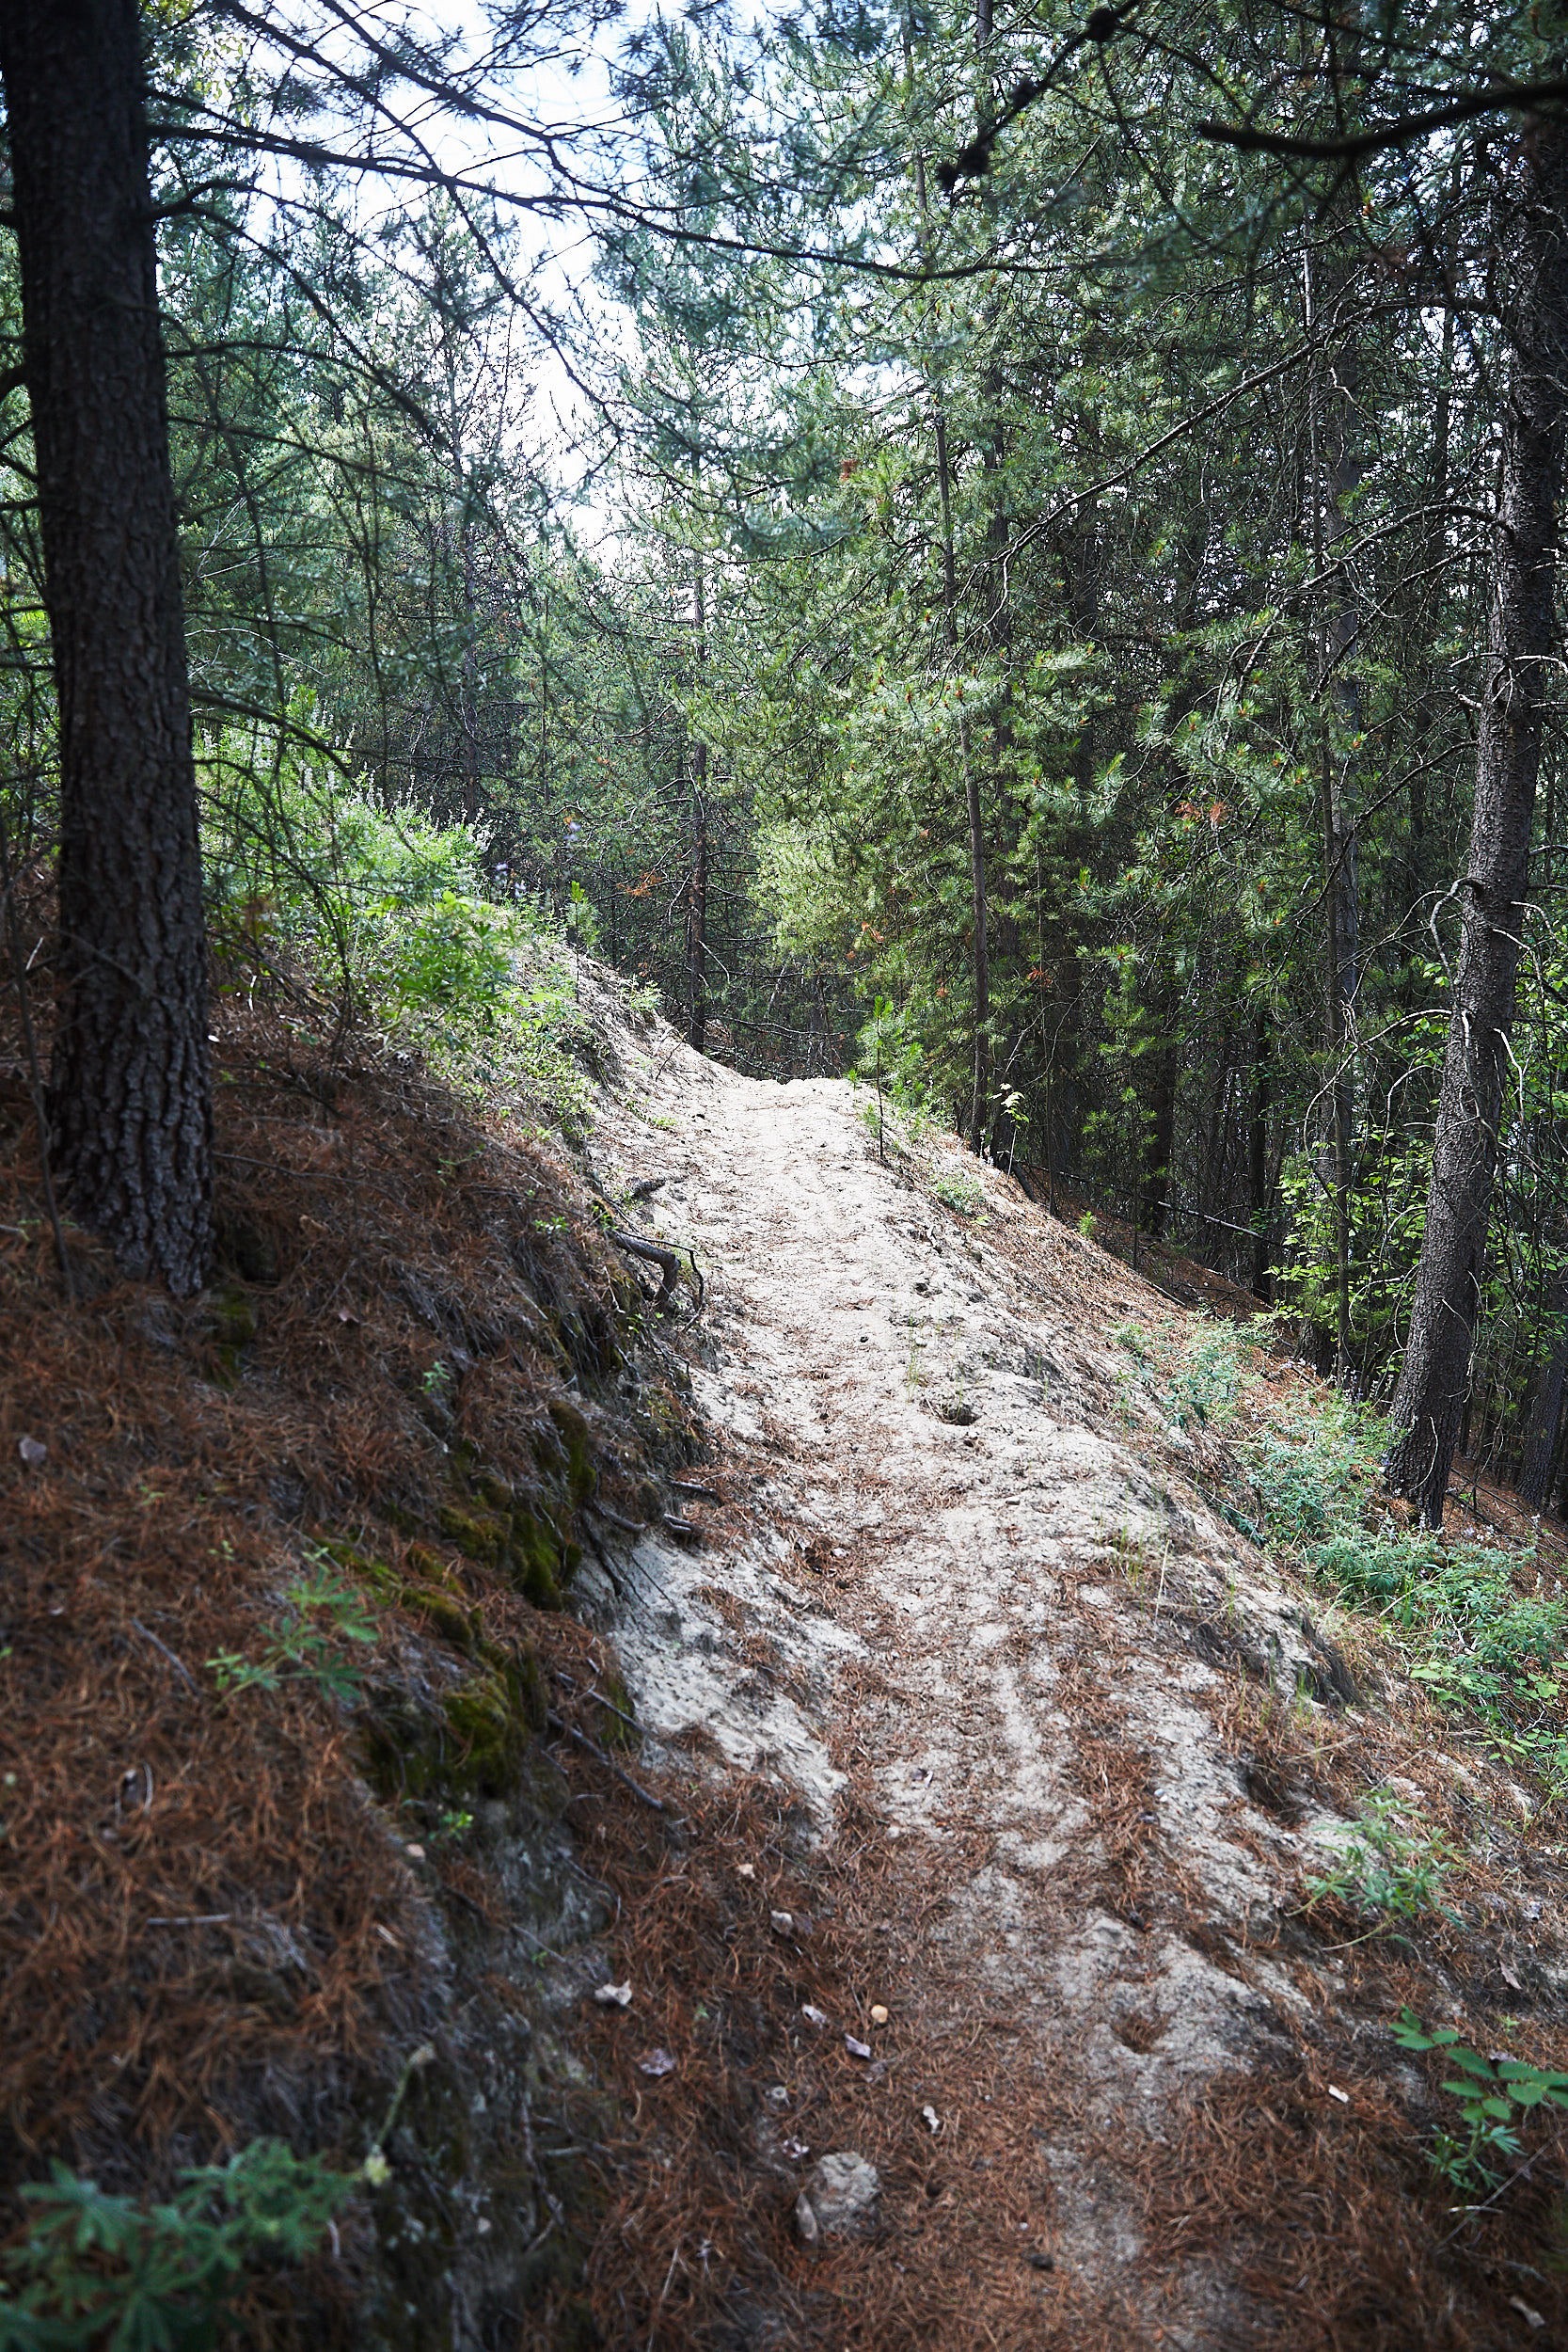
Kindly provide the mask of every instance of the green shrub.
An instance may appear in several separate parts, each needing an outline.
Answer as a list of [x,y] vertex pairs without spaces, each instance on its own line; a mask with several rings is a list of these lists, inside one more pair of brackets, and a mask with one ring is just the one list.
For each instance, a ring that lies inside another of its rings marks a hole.
[[[1518,1556],[1486,1545],[1449,1546],[1438,1536],[1369,1525],[1390,1434],[1386,1421],[1352,1400],[1335,1395],[1280,1426],[1246,1437],[1236,1449],[1256,1506],[1256,1518],[1222,1508],[1258,1540],[1295,1556],[1346,1604],[1377,1613],[1402,1645],[1408,1671],[1443,1701],[1481,1718],[1497,1750],[1544,1777],[1552,1793],[1568,1792],[1568,1748],[1560,1724],[1560,1699],[1568,1679],[1559,1665],[1568,1640],[1568,1609],[1559,1600],[1520,1594],[1514,1583]],[[1180,1415],[1224,1426],[1233,1419],[1246,1382],[1243,1345],[1220,1332],[1192,1347],[1172,1384],[1172,1407]]]
[[1243,1345],[1232,1327],[1218,1325],[1204,1327],[1200,1337],[1189,1346],[1172,1379],[1171,1401],[1173,1416],[1183,1429],[1195,1422],[1223,1428],[1234,1418],[1238,1406],[1246,1369]]
[[450,1083],[477,1095],[515,1090],[562,1124],[580,1124],[588,1097],[579,1060],[590,1040],[578,1008],[572,952],[591,945],[587,903],[574,896],[568,944],[528,904],[497,904],[485,898],[480,844],[467,826],[438,827],[410,808],[391,816],[357,793],[324,761],[307,758],[296,741],[258,731],[224,733],[203,755],[203,843],[210,930],[218,967],[309,985],[334,1000],[344,1017],[368,1023],[419,1051]]
[[933,1182],[932,1190],[936,1198],[946,1206],[965,1217],[974,1217],[983,1210],[985,1199],[984,1192],[977,1179],[960,1172],[940,1174]]
[[352,1661],[341,1655],[341,1642],[373,1643],[377,1633],[360,1584],[341,1575],[327,1554],[318,1552],[309,1572],[289,1586],[283,1596],[288,1613],[259,1658],[250,1660],[236,1652],[222,1652],[205,1661],[224,1695],[249,1690],[276,1691],[283,1682],[309,1681],[341,1704],[352,1704],[359,1692],[359,1675]]
[[330,2170],[319,2158],[298,2159],[277,2140],[261,2140],[222,2165],[186,2169],[172,2199],[150,2207],[131,2198],[108,2195],[56,2162],[50,2182],[22,2188],[30,2212],[27,2235],[4,2257],[8,2278],[0,2283],[0,2352],[205,2352],[230,2333],[233,2297],[248,2268],[262,2260],[297,2265],[316,2251],[334,2217],[365,2175]]
[[1379,1928],[1395,1918],[1411,1919],[1441,1908],[1436,1899],[1458,1857],[1440,1833],[1427,1834],[1408,1823],[1408,1814],[1390,1791],[1383,1790],[1369,1795],[1354,1823],[1334,1835],[1339,1857],[1334,1867],[1306,1880],[1310,1901],[1331,1896],[1373,1917]]
[[1497,2187],[1500,2176],[1482,2160],[1486,2153],[1516,2159],[1522,2152],[1514,2124],[1515,2109],[1525,2114],[1544,2104],[1568,2107],[1568,2074],[1507,2057],[1484,2057],[1460,2041],[1457,2028],[1443,2027],[1428,2030],[1407,2007],[1391,2030],[1398,2044],[1413,2052],[1438,2052],[1457,2072],[1441,2085],[1457,2102],[1469,2137],[1463,2142],[1445,2131],[1435,2135],[1432,2156],[1433,2170],[1463,2193]]

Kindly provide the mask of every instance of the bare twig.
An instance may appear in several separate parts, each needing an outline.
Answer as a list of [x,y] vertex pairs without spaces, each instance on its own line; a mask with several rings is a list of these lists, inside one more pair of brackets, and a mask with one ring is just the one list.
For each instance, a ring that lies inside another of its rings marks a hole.
[[190,1671],[183,1662],[163,1641],[137,1619],[134,1618],[130,1620],[135,1630],[141,1634],[174,1667],[193,1692],[198,1692],[199,1687]]
[[599,1747],[584,1734],[552,1711],[547,1718],[549,1728],[570,1740],[592,1756],[652,1809],[664,1813],[668,1810],[663,1801],[644,1788],[626,1772]]

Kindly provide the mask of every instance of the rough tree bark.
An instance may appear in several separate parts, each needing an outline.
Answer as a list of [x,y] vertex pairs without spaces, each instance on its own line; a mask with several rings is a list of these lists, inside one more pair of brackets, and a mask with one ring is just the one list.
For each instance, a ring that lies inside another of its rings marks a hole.
[[1474,810],[1466,869],[1460,881],[1461,940],[1434,1138],[1432,1178],[1408,1341],[1391,1417],[1401,1431],[1386,1458],[1387,1486],[1415,1503],[1428,1526],[1440,1527],[1452,1456],[1465,1399],[1496,1163],[1498,1123],[1521,943],[1532,818],[1554,633],[1555,510],[1560,483],[1568,341],[1568,120],[1541,119],[1528,126],[1519,153],[1509,256],[1511,358],[1502,422],[1501,485],[1494,564],[1489,651],[1478,734]]
[[[1358,617],[1349,580],[1342,570],[1320,612],[1315,635],[1326,708],[1320,755],[1320,800],[1324,869],[1325,978],[1325,1043],[1330,1073],[1332,1185],[1336,1285],[1336,1378],[1346,1387],[1354,1375],[1350,1285],[1355,1005],[1359,975],[1359,905],[1356,827],[1349,806],[1348,748],[1360,727],[1360,695],[1346,668],[1358,633]],[[1343,346],[1330,357],[1327,346],[1334,338],[1332,311],[1326,320],[1309,253],[1304,258],[1304,325],[1309,340],[1324,342],[1323,383],[1316,360],[1309,380],[1309,464],[1314,572],[1323,577],[1327,554],[1349,536],[1348,505],[1361,480],[1362,467],[1353,444],[1354,355]]]
[[211,1240],[211,1104],[202,893],[176,511],[171,476],[136,0],[3,0],[0,37],[23,295],[24,375],[31,406],[48,610],[60,719],[59,994],[49,1097],[55,1167],[77,1221],[109,1241],[123,1270],[189,1295],[204,1281]]

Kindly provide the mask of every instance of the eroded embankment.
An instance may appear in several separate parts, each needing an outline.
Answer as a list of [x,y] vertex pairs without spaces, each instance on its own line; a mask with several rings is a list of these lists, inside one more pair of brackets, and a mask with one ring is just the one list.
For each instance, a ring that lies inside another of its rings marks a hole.
[[[663,1764],[692,1754],[802,1802],[795,1838],[701,1851],[668,1873],[685,1963],[632,1925],[614,1955],[633,1999],[601,2027],[600,2065],[621,2080],[657,2192],[628,2176],[598,2262],[653,2341],[911,2344],[1461,2344],[1550,2341],[1568,2317],[1547,2219],[1561,2152],[1546,2152],[1478,2224],[1426,2159],[1453,2106],[1387,2032],[1402,2006],[1545,2064],[1562,2056],[1563,1875],[1552,1820],[1426,1703],[1368,1623],[1335,1619],[1220,1516],[1225,1450],[1127,1375],[1141,1353],[1188,1343],[1182,1312],[955,1148],[924,1175],[884,1165],[846,1086],[749,1083],[663,1039],[646,1054],[631,1040],[594,1152],[609,1192],[664,1179],[640,1214],[649,1232],[693,1248],[707,1275],[707,1315],[690,1338],[697,1404],[715,1437],[701,1544],[647,1536],[597,1603]],[[1306,1901],[1303,1880],[1333,1862],[1326,1837],[1387,1790],[1457,1854],[1441,1903],[1386,1933],[1345,1900]],[[802,2244],[794,2199],[826,2152],[874,2164],[881,2193],[854,2242]],[[638,2070],[651,2045],[679,2060],[663,2078]]]
[[[225,2278],[202,2265],[225,2228],[249,2257],[239,2289],[254,2341],[418,2347],[594,2340],[581,2273],[605,2197],[594,2153],[605,2128],[571,2041],[613,1898],[583,1859],[570,1808],[585,1776],[637,1807],[613,1758],[635,1739],[604,1646],[562,1607],[585,1545],[612,1518],[643,1520],[698,1443],[681,1367],[644,1328],[634,1291],[565,1157],[309,1011],[254,1013],[227,996],[218,1005],[219,1271],[210,1291],[188,1303],[118,1279],[104,1250],[72,1232],[68,1296],[42,1220],[24,1064],[0,1066],[0,2241],[46,2332],[35,2338],[0,2293],[5,2342],[98,2344],[142,2268],[140,2342],[184,2342]],[[271,2187],[254,2228],[217,2187],[172,2219],[145,2213],[190,2164],[217,2163],[270,2138]],[[17,2192],[58,2163],[95,2184],[83,2227],[119,2233],[136,2261],[73,2259],[70,2207],[23,2209]],[[305,2266],[277,2261],[277,2246],[321,2249]],[[318,2217],[354,2176],[330,2235]]]

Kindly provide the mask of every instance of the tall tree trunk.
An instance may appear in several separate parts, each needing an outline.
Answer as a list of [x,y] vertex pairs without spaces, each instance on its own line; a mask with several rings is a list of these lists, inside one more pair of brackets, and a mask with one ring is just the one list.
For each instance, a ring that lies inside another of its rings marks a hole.
[[[1320,759],[1321,816],[1324,865],[1325,979],[1325,1042],[1329,1061],[1336,1289],[1336,1377],[1345,1386],[1353,1372],[1350,1278],[1354,1110],[1354,1022],[1359,974],[1359,916],[1356,830],[1348,806],[1346,743],[1353,739],[1360,718],[1359,695],[1345,668],[1357,635],[1357,617],[1349,581],[1341,571],[1323,610],[1319,631],[1320,684],[1327,701]],[[1327,550],[1348,535],[1347,502],[1359,484],[1362,468],[1352,444],[1353,364],[1343,352],[1327,368],[1327,398],[1322,397],[1316,360],[1309,382],[1309,425],[1314,570],[1323,574]],[[1309,339],[1321,333],[1322,306],[1309,251],[1304,262],[1304,322]],[[1338,744],[1327,714],[1338,720]]]
[[705,744],[695,744],[691,798],[691,866],[688,900],[687,948],[689,1015],[688,1041],[695,1051],[705,1053],[709,1014],[706,986],[706,937],[709,880],[709,850],[705,793]]
[[76,1218],[109,1241],[123,1270],[189,1295],[204,1281],[211,1240],[211,1095],[202,891],[176,511],[171,474],[136,0],[8,0],[0,9],[0,73],[5,83],[24,310],[24,343],[60,726],[59,1003],[49,1094],[55,1164]]
[[1271,1040],[1268,1012],[1260,1006],[1255,1013],[1253,1049],[1253,1092],[1249,1131],[1249,1182],[1253,1238],[1252,1291],[1263,1301],[1271,1299],[1269,1217],[1269,1179],[1267,1147],[1270,1091]]
[[1167,1228],[1170,1170],[1174,1143],[1178,1084],[1178,1057],[1174,1042],[1170,1041],[1175,1009],[1166,1001],[1155,1007],[1162,1041],[1148,1057],[1148,1123],[1140,1136],[1142,1180],[1138,1189],[1137,1216],[1141,1231],[1152,1238],[1164,1238]]
[[1467,865],[1461,885],[1462,932],[1433,1147],[1433,1169],[1409,1337],[1391,1418],[1402,1432],[1387,1455],[1388,1487],[1416,1503],[1427,1524],[1440,1527],[1456,1437],[1465,1405],[1495,1170],[1498,1120],[1521,943],[1532,819],[1554,632],[1555,509],[1560,476],[1564,361],[1568,358],[1568,121],[1545,118],[1529,124],[1521,145],[1512,266],[1511,365],[1503,416],[1501,484],[1495,548],[1489,656],[1479,723],[1474,809]]
[[1558,1438],[1564,1387],[1568,1379],[1568,1269],[1560,1269],[1553,1282],[1550,1305],[1557,1329],[1536,1388],[1524,1444],[1518,1485],[1522,1499],[1536,1512],[1544,1504]]
[[[971,751],[967,720],[960,702],[958,730],[970,854],[972,900],[972,961],[974,980],[973,1091],[968,1123],[970,1146],[977,1154],[983,1152],[990,1103],[990,973],[985,845],[978,774]],[[956,672],[958,644],[957,619],[957,586],[949,460],[945,418],[940,385],[933,378],[932,396],[942,537],[944,640]],[[926,205],[924,159],[918,159],[922,211]]]

